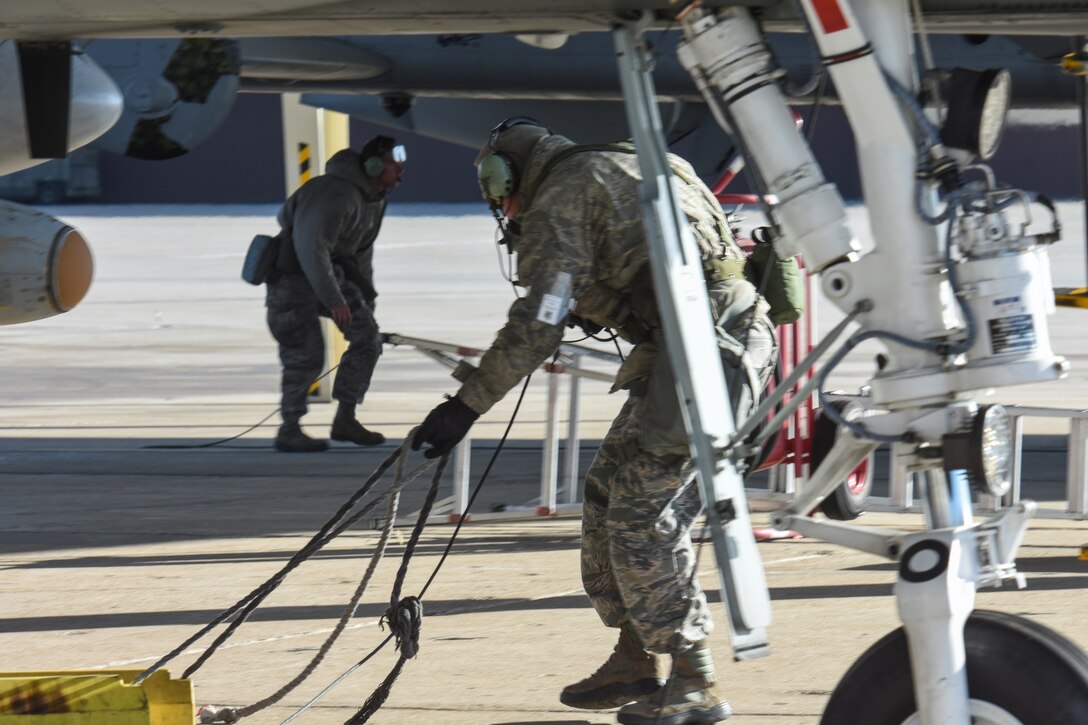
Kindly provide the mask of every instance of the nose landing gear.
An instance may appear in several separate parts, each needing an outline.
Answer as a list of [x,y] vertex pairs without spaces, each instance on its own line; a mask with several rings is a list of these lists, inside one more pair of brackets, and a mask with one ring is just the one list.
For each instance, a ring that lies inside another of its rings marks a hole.
[[[964,631],[971,725],[1041,725],[1045,723],[1088,723],[1088,655],[1064,636],[1023,617],[995,611],[975,610],[968,619]],[[821,720],[821,725],[916,725],[921,722],[916,706],[906,632],[902,627],[887,635],[867,650],[843,677],[834,691]]]

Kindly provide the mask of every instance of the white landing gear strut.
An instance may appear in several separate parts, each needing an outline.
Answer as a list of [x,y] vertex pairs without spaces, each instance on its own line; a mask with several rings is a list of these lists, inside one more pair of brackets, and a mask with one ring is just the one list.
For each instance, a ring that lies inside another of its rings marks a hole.
[[[848,229],[842,200],[826,181],[794,126],[761,32],[745,8],[734,7],[715,14],[690,6],[679,16],[686,38],[677,51],[718,121],[737,143],[762,197],[778,200],[767,209],[780,258],[803,253],[808,269],[821,274],[824,296],[855,317],[861,330],[831,357],[830,368],[852,347],[870,337],[883,341],[887,353],[867,396],[856,401],[867,413],[850,421],[834,418],[845,430],[793,504],[775,516],[774,525],[898,560],[897,606],[905,626],[872,647],[843,678],[825,710],[823,725],[1004,725],[1088,721],[1088,655],[1063,637],[1020,617],[973,611],[976,588],[1012,580],[1022,584],[1013,559],[1034,508],[1029,502],[980,524],[972,522],[969,485],[994,491],[1008,462],[1008,420],[1001,406],[978,406],[966,393],[983,388],[1053,379],[1064,373],[1065,362],[1051,352],[1045,321],[1050,291],[1046,245],[1056,240],[1058,227],[1043,235],[1009,222],[1007,212],[1021,206],[1030,223],[1034,195],[999,188],[986,167],[953,159],[916,101],[907,0],[800,0],[853,128],[876,247],[864,254]],[[765,577],[750,532],[743,488],[728,443],[735,433],[711,329],[700,261],[673,192],[640,24],[614,31],[630,127],[639,152],[643,180],[641,190],[657,294],[718,563],[737,659],[765,653],[770,615]],[[924,489],[927,530],[911,535],[811,519],[807,516],[881,440],[900,443]]]

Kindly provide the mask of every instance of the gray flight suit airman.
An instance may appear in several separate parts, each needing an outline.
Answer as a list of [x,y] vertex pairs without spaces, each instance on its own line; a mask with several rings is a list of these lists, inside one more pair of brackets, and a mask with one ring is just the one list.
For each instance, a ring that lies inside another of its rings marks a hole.
[[278,267],[268,282],[266,298],[268,327],[278,344],[283,369],[281,414],[285,425],[296,424],[307,411],[309,389],[324,367],[324,344],[318,318],[347,303],[353,320],[343,333],[349,345],[339,362],[332,393],[334,400],[354,404],[362,403],[383,346],[374,314],[376,296],[372,268],[373,246],[383,220],[387,195],[374,191],[374,182],[363,173],[360,152],[346,149],[335,154],[327,163],[325,174],[311,179],[288,198],[278,215],[283,241]]
[[[639,168],[636,155],[616,151],[588,150],[570,154],[571,140],[551,134],[535,144],[520,184],[519,232],[510,237],[517,251],[519,281],[529,292],[511,306],[506,324],[456,396],[481,415],[552,355],[561,341],[569,314],[618,331],[635,346],[618,372],[614,390],[626,389],[630,395],[608,432],[586,477],[583,511],[582,580],[593,605],[606,626],[618,627],[630,622],[647,650],[659,653],[678,653],[707,638],[712,626],[705,598],[693,573],[694,557],[689,531],[701,507],[697,487],[680,485],[691,455],[659,321],[648,265],[649,259],[638,193]],[[748,417],[772,374],[776,358],[776,342],[767,304],[743,275],[744,254],[728,232],[720,206],[684,160],[670,155],[682,207],[703,255],[721,355],[738,425]]]

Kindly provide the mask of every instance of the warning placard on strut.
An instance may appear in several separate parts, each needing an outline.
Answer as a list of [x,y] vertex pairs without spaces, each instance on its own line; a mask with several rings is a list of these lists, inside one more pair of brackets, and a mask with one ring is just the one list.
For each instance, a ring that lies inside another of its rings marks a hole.
[[1024,314],[998,318],[989,320],[989,326],[992,355],[1033,350],[1037,345],[1035,329],[1031,315]]

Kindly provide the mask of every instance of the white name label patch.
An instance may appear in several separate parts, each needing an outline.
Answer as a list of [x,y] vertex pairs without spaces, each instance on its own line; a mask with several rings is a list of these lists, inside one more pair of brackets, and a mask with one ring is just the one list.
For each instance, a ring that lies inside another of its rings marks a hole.
[[557,325],[561,323],[568,313],[570,306],[570,295],[572,283],[572,276],[564,271],[557,274],[548,292],[543,294],[536,319],[541,322],[551,325]]

